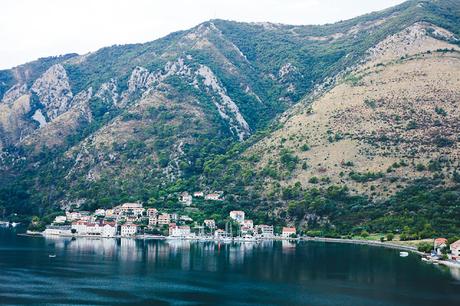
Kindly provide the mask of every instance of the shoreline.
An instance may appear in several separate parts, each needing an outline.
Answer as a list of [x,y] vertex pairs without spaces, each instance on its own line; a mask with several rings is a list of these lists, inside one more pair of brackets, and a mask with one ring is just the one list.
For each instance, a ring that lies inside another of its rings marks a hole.
[[303,237],[299,239],[302,241],[331,242],[336,243],[342,243],[355,244],[375,246],[397,249],[404,251],[408,251],[416,253],[420,255],[425,255],[425,253],[418,251],[416,247],[405,245],[393,243],[376,241],[374,240],[362,240],[356,239],[336,238],[314,237]]

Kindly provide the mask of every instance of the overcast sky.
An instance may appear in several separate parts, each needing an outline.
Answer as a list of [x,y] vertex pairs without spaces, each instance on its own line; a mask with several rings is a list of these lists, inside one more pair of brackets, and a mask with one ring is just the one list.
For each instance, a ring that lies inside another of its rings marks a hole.
[[292,24],[324,24],[346,19],[399,4],[403,0],[195,0],[168,0],[164,1],[154,0],[2,0],[0,14],[0,69],[9,68],[41,57],[75,52],[82,54],[115,44],[136,43],[150,41],[174,31],[186,29],[207,20],[215,18],[243,21],[265,21]]

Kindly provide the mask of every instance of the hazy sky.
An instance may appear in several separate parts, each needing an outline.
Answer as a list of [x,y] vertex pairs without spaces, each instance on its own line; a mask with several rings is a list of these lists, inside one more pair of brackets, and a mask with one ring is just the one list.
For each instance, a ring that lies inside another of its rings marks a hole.
[[354,17],[366,13],[386,8],[403,2],[403,0],[200,0],[168,0],[164,1],[154,0],[2,0],[0,14],[0,69],[9,68],[40,57],[64,54],[74,52],[82,54],[110,45],[151,41],[174,31],[186,29],[207,20],[215,18],[243,21],[265,21],[292,24],[318,24],[329,23]]

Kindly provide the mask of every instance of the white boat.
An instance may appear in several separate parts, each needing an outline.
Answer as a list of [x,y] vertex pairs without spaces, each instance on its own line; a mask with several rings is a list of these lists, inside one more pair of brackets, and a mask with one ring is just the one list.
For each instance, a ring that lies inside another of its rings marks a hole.
[[407,252],[404,251],[400,252],[400,257],[406,257],[410,254]]
[[49,254],[49,258],[54,258],[57,256],[54,254]]

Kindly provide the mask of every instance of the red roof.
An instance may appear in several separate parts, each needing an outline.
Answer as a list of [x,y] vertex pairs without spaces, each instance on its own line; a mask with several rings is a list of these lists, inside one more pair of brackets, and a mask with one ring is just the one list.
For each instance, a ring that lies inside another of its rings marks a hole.
[[451,249],[459,249],[460,247],[460,240],[458,240],[454,242],[450,245]]
[[446,238],[437,238],[434,240],[434,244],[440,246],[438,245],[447,244],[447,242],[448,242]]
[[293,227],[283,227],[283,230],[281,231],[286,232],[291,232],[295,233],[296,231],[297,230]]

